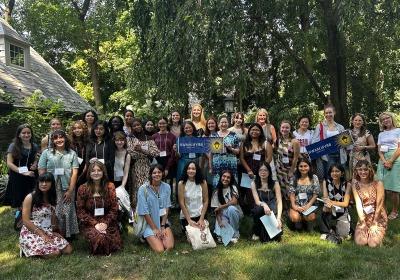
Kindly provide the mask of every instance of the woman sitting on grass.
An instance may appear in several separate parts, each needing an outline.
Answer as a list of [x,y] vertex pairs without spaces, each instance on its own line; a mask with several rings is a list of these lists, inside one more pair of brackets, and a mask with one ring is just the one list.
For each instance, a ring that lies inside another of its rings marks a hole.
[[114,184],[108,181],[106,169],[105,165],[98,160],[92,160],[88,168],[88,172],[87,183],[79,187],[77,202],[77,213],[84,237],[89,241],[91,253],[95,255],[108,255],[121,249],[122,247],[122,240],[120,236],[117,219],[118,213],[118,204]]
[[206,227],[205,218],[208,206],[208,190],[206,181],[203,179],[202,172],[198,164],[194,161],[189,161],[183,169],[182,178],[178,185],[178,199],[181,210],[180,215],[180,219],[183,232],[186,232],[186,226],[188,225],[202,229]]
[[225,170],[220,173],[220,178],[215,191],[212,197],[211,203],[211,207],[215,208],[214,211],[216,215],[215,229],[215,233],[219,238],[220,242],[220,235],[221,228],[229,224],[233,228],[234,232],[233,238],[231,240],[232,243],[236,243],[240,237],[239,230],[239,226],[240,218],[244,215],[238,203],[238,191],[234,177],[233,173],[229,170]]
[[170,186],[166,183],[162,182],[163,174],[163,167],[159,163],[150,167],[149,176],[150,174],[149,182],[141,186],[138,191],[138,214],[145,217],[147,225],[143,235],[147,242],[154,251],[160,253],[173,249],[174,245],[174,239],[168,219],[169,210],[171,206],[171,201],[170,197],[171,191]]
[[312,207],[316,201],[317,197],[320,192],[320,188],[319,184],[318,177],[312,173],[311,168],[311,164],[307,159],[301,158],[298,162],[293,181],[289,188],[288,193],[290,200],[291,206],[289,212],[289,217],[291,222],[294,223],[295,229],[303,229],[303,223],[307,226],[307,230],[312,230],[313,223],[316,219],[316,209],[310,212],[310,207]]
[[[341,238],[345,238],[349,236],[350,230],[350,216],[348,211],[348,207],[351,196],[351,184],[347,184],[345,180],[345,170],[343,166],[335,162],[328,170],[328,179],[324,180],[322,188],[323,192],[324,205],[322,213],[320,229],[322,234],[321,239],[329,239],[329,235],[333,233]],[[335,226],[331,225],[333,220]]]
[[353,173],[354,175],[352,188],[357,210],[358,218],[357,227],[356,225],[354,241],[358,245],[367,245],[370,247],[376,247],[381,245],[386,232],[388,218],[384,206],[384,189],[382,181],[374,181],[374,172],[371,163],[366,160],[359,160],[356,165]]
[[72,251],[72,247],[60,234],[55,231],[58,227],[57,225],[55,212],[56,200],[56,189],[54,177],[51,173],[45,172],[39,176],[37,184],[33,192],[27,195],[23,203],[22,217],[23,225],[20,234],[19,242],[20,242],[21,253],[28,257],[37,256],[44,258],[49,258],[58,256],[62,254],[70,254]]
[[261,242],[276,241],[280,241],[282,234],[280,233],[271,239],[261,221],[260,216],[275,214],[278,224],[278,229],[282,229],[281,214],[282,216],[282,198],[280,186],[278,182],[272,179],[272,173],[270,165],[266,162],[262,162],[258,171],[258,175],[252,183],[251,189],[255,203],[255,206],[252,211],[254,221],[253,226],[253,233],[252,240],[261,240]]

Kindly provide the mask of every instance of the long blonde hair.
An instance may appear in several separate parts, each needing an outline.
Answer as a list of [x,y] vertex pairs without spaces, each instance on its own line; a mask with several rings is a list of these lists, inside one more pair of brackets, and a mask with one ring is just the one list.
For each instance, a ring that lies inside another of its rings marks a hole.
[[[203,107],[198,103],[194,103],[191,108],[190,119],[195,125],[196,127],[196,129],[202,128],[205,129],[206,125],[206,119],[205,119]],[[201,111],[200,118],[197,120],[196,121],[193,117],[193,110],[195,107],[199,107]],[[198,127],[196,124],[200,124],[201,127]]]
[[268,111],[266,109],[262,108],[260,108],[257,112],[255,118],[255,122],[258,123],[258,118],[260,113],[264,113],[266,116],[265,124],[266,122],[266,124],[270,124]]

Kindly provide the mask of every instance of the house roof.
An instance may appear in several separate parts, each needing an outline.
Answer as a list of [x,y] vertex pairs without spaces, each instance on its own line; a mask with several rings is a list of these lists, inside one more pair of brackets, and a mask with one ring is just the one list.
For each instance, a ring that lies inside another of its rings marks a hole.
[[[18,66],[8,65],[0,62],[0,87],[14,99],[13,105],[17,107],[24,107],[24,98],[30,96],[34,91],[38,89],[42,91],[45,98],[48,98],[54,101],[62,100],[65,110],[71,112],[82,112],[92,108],[66,81],[30,46],[30,58],[26,61],[30,63],[29,70]],[[13,28],[0,18],[0,35],[4,35],[19,41],[24,40],[23,43],[28,44]]]

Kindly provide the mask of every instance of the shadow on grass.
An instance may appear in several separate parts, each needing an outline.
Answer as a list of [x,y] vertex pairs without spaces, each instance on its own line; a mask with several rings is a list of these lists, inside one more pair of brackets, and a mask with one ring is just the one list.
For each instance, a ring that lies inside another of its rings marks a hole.
[[179,222],[177,214],[173,214],[173,228],[177,242],[176,247],[173,251],[159,255],[152,252],[146,245],[140,244],[132,235],[132,231],[124,235],[124,249],[120,252],[108,257],[94,257],[88,255],[88,244],[81,238],[73,242],[74,250],[72,255],[50,260],[45,260],[34,258],[19,258],[18,235],[11,226],[13,217],[11,210],[3,207],[0,211],[0,225],[2,229],[0,251],[0,279],[76,279],[198,279],[343,279],[398,279],[400,271],[396,265],[399,257],[399,247],[398,243],[400,226],[399,221],[390,222],[388,232],[383,247],[374,249],[354,245],[353,241],[347,241],[338,246],[319,239],[319,233],[295,233],[286,229],[281,243],[262,244],[248,240],[251,234],[251,218],[244,219],[241,224],[242,236],[238,244],[226,247],[220,245],[215,249],[204,251],[193,251],[180,231]]

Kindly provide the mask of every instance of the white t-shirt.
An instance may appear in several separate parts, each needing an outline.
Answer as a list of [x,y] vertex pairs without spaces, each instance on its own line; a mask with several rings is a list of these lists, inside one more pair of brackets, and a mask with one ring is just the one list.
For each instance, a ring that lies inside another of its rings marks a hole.
[[326,132],[327,138],[334,136],[339,134],[339,131],[337,130],[332,131],[328,130]]
[[[234,193],[231,193],[231,189],[230,187],[226,188],[223,188],[222,191],[225,202],[225,204],[229,202],[232,198],[234,196],[238,197],[238,191],[236,186],[232,186],[233,192]],[[221,205],[218,199],[218,191],[216,190],[213,194],[211,202],[211,208],[218,207]]]
[[306,148],[306,146],[311,144],[312,137],[313,135],[313,131],[309,130],[307,130],[304,134],[300,134],[298,131],[294,131],[293,134],[300,144],[300,153],[307,153],[305,146]]
[[378,145],[380,145],[382,151],[382,146],[386,146],[388,149],[389,150],[397,149],[400,142],[400,128],[396,128],[391,130],[380,132],[378,138]]

